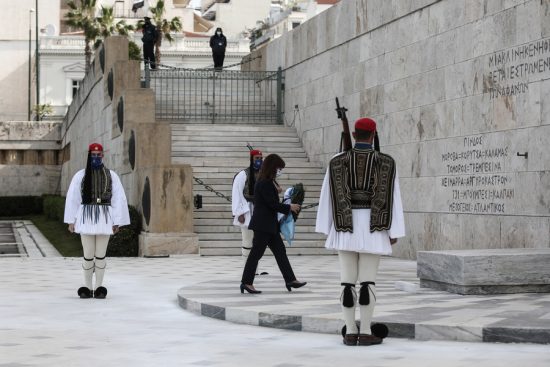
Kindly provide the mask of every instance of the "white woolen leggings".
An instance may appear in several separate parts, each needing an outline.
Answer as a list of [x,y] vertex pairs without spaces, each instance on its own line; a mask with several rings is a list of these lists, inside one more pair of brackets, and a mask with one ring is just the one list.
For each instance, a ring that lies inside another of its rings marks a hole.
[[[83,255],[84,259],[83,261],[84,279],[86,287],[90,289],[96,289],[102,285],[106,264],[106,259],[105,259],[107,247],[110,236],[108,235],[81,235],[81,240],[83,248]],[[92,288],[92,278],[95,270],[96,280],[95,288]]]
[[[338,251],[338,255],[341,269],[341,282],[355,284],[369,281],[375,282],[379,265],[380,255],[347,251]],[[375,298],[376,294],[375,285],[369,285],[370,301],[369,305],[359,305],[361,326],[361,334],[371,334],[370,326],[375,305]],[[359,333],[355,320],[355,307],[344,307],[342,304],[342,310],[346,326],[346,330],[347,334],[354,334]],[[356,292],[359,293],[360,285]]]

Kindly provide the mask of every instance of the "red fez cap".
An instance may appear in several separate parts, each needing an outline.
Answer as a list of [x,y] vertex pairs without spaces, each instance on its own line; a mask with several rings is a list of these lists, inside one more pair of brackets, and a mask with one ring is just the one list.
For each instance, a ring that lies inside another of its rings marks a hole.
[[97,143],[93,143],[89,145],[89,152],[103,152],[103,148],[101,144]]
[[255,149],[251,150],[250,151],[250,156],[261,155],[262,155],[262,154],[261,150]]
[[365,131],[374,132],[376,131],[376,122],[373,120],[369,118],[359,118],[355,123],[355,130],[361,130]]

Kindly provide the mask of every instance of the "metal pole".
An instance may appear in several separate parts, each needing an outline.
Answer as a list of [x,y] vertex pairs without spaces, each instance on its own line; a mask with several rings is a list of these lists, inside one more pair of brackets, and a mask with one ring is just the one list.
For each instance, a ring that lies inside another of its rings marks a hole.
[[[35,34],[36,39],[35,42],[36,48],[35,55],[36,67],[35,65],[36,73],[36,106],[40,105],[40,76],[39,53],[39,30],[38,15],[39,11],[38,6],[38,0],[35,0],[35,29],[36,27]],[[37,111],[36,117],[36,121],[40,121],[40,116]]]
[[277,121],[278,125],[283,123],[282,110],[282,90],[283,86],[282,79],[282,69],[280,66],[277,71]]
[[28,117],[27,121],[31,121],[31,79],[32,59],[31,55],[32,33],[32,14],[35,10],[31,8],[30,10],[29,8],[29,42],[28,47],[29,45],[28,56]]

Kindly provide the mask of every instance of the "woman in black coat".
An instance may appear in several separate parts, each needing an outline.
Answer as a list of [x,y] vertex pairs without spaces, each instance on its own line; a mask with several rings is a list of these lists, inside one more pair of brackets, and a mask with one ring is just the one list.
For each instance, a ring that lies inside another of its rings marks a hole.
[[279,200],[279,187],[275,181],[275,177],[279,176],[286,163],[277,154],[270,154],[264,160],[258,176],[254,191],[254,211],[248,228],[254,232],[253,245],[244,268],[240,288],[242,294],[245,290],[250,293],[262,293],[255,289],[253,283],[258,263],[268,245],[274,256],[285,281],[287,290],[303,287],[307,283],[297,281],[287,256],[285,246],[279,234],[279,223],[277,217],[278,212],[285,214],[291,212],[298,213],[301,205],[295,204],[282,204]]

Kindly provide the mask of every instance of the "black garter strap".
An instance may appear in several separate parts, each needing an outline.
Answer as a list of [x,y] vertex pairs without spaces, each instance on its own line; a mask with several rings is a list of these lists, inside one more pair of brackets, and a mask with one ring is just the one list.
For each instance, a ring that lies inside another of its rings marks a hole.
[[94,259],[95,258],[89,259],[85,257],[82,258],[86,261],[93,261]]
[[97,257],[96,255],[95,259],[98,260],[102,260],[106,258],[106,256],[102,257]]
[[370,293],[371,291],[376,302],[376,298],[374,292],[370,289],[370,285],[375,285],[375,282],[367,281],[361,283],[359,302],[360,305],[369,305],[370,303]]
[[342,286],[344,286],[341,296],[342,305],[345,307],[350,308],[355,306],[355,299],[357,298],[355,290],[355,284],[347,283],[341,283]]

